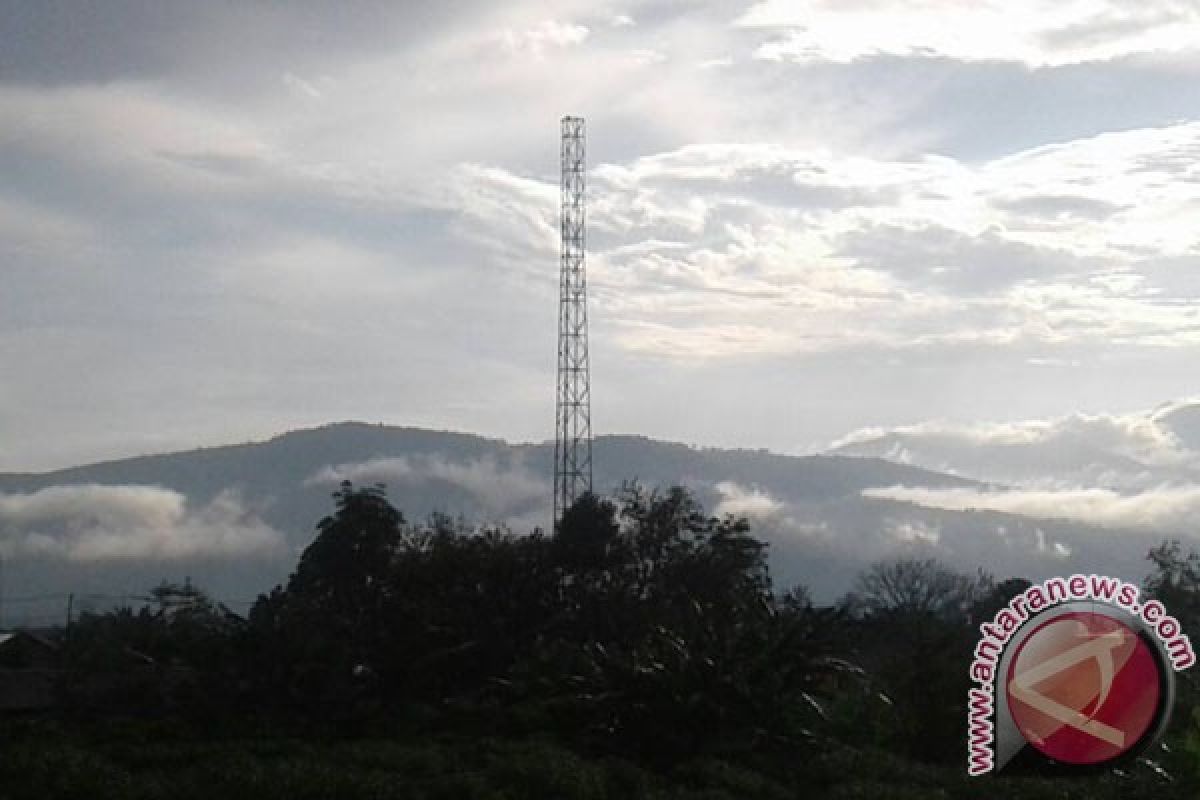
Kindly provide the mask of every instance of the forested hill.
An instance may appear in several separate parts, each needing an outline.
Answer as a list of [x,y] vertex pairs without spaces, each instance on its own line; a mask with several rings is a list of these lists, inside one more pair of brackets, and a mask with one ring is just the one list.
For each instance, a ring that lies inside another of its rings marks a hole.
[[[86,483],[154,485],[175,489],[198,502],[234,486],[249,495],[289,501],[271,512],[271,521],[287,525],[288,508],[309,528],[313,512],[326,508],[329,492],[313,486],[336,486],[331,480],[322,480],[323,471],[339,468],[355,476],[375,478],[387,484],[390,497],[408,513],[420,515],[447,509],[488,516],[488,512],[510,512],[511,506],[532,507],[535,501],[549,501],[549,492],[543,497],[513,498],[497,505],[480,496],[462,498],[463,491],[475,488],[467,478],[437,470],[440,464],[483,464],[500,472],[548,484],[553,456],[553,443],[517,444],[470,434],[348,422],[289,432],[264,441],[129,458],[34,474],[0,474],[0,491],[29,492],[49,486]],[[684,483],[702,485],[733,481],[790,497],[830,499],[854,495],[867,488],[894,485],[937,487],[970,485],[968,480],[880,459],[833,455],[787,456],[760,450],[701,448],[634,435],[597,436],[593,445],[596,488],[603,491],[634,479],[649,485]],[[396,469],[396,464],[371,464],[387,459],[407,459],[413,470]],[[307,509],[297,507],[308,498]]]
[[[133,594],[160,580],[194,578],[223,600],[248,602],[283,578],[296,553],[312,540],[317,522],[328,512],[329,496],[344,479],[359,485],[385,484],[389,500],[412,521],[443,511],[475,523],[499,522],[520,533],[549,525],[552,443],[518,444],[467,434],[348,422],[286,433],[267,441],[124,459],[38,474],[0,474],[0,491],[8,496],[2,535],[11,541],[4,595]],[[762,451],[700,448],[637,436],[599,436],[594,443],[595,487],[605,493],[632,479],[649,486],[687,485],[713,513],[747,515],[770,545],[774,574],[781,585],[803,582],[819,597],[834,598],[861,567],[877,559],[919,547],[962,567],[986,562],[1000,573],[1038,575],[1061,566],[1051,558],[1056,542],[1073,555],[1141,571],[1145,542],[1129,542],[1082,527],[997,514],[939,511],[861,494],[875,487],[952,488],[978,486],[961,478],[878,459],[829,455],[792,457]],[[57,597],[48,608],[9,602],[3,620],[16,623],[60,610]]]

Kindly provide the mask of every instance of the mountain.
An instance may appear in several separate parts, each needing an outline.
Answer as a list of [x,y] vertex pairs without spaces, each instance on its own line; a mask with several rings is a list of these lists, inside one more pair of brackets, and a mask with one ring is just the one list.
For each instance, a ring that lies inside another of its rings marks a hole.
[[[63,615],[68,593],[77,608],[101,607],[136,597],[161,580],[192,580],[238,610],[245,610],[257,594],[286,578],[321,518],[333,510],[330,495],[342,481],[385,484],[391,501],[415,522],[438,510],[478,522],[501,522],[520,532],[549,525],[553,444],[513,444],[474,435],[347,422],[283,434],[267,441],[112,461],[40,474],[0,474],[0,542],[5,557],[0,596],[0,624],[53,622]],[[774,573],[780,586],[803,581],[820,598],[831,599],[847,589],[857,571],[872,560],[910,551],[935,555],[967,570],[980,565],[1005,574],[1040,574],[1101,556],[1126,570],[1138,568],[1144,536],[1119,537],[1076,522],[1037,520],[1012,514],[936,508],[871,493],[894,487],[932,492],[984,492],[989,487],[964,478],[877,458],[836,454],[794,457],[759,451],[698,448],[636,436],[601,436],[594,441],[595,487],[607,492],[634,478],[646,486],[688,485],[711,512],[745,514],[771,546]]]
[[[330,493],[344,477],[356,483],[384,482],[394,503],[414,520],[438,510],[480,521],[521,521],[530,525],[548,526],[553,447],[551,443],[510,445],[503,441],[467,434],[347,422],[283,434],[265,442],[209,448],[100,463],[39,474],[0,474],[0,493],[29,493],[55,486],[102,485],[158,486],[181,493],[193,504],[203,505],[231,489],[250,501],[263,519],[301,546],[309,540],[316,521],[331,510]],[[632,479],[652,487],[683,483],[703,490],[726,480],[757,487],[786,497],[830,499],[856,495],[865,488],[898,484],[935,487],[971,485],[969,481],[881,460],[825,456],[789,457],[763,451],[703,449],[636,436],[598,436],[593,443],[596,488],[609,491]]]

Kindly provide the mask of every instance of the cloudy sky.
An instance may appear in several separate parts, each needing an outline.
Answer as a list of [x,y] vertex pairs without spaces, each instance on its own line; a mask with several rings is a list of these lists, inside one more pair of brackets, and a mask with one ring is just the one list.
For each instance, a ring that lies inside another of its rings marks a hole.
[[1078,413],[1126,413],[1196,393],[1200,334],[1200,164],[1200,6],[1179,0],[792,0],[788,2],[338,2],[209,3],[125,0],[102,3],[0,1],[0,470],[37,470],[101,458],[250,439],[342,418],[454,429],[526,441],[552,437],[559,117],[585,115],[589,139],[589,238],[594,428],[707,444],[811,452],[862,428],[1047,419]]

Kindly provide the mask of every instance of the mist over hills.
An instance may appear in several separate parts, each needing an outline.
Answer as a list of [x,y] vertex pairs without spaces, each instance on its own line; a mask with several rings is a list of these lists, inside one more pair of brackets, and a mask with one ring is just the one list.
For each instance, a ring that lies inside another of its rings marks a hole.
[[[60,619],[66,593],[76,593],[76,608],[99,607],[139,595],[158,581],[190,579],[240,611],[290,572],[321,518],[332,511],[331,493],[343,479],[359,484],[384,483],[391,501],[413,522],[442,511],[476,523],[502,523],[519,532],[548,527],[553,443],[515,444],[468,434],[348,422],[282,434],[267,441],[119,460],[38,474],[0,474],[0,544],[4,555],[2,624],[42,624]],[[947,456],[952,436],[887,432],[844,444],[832,454],[796,457],[760,451],[701,448],[627,435],[600,436],[594,441],[595,487],[606,493],[633,479],[647,486],[688,485],[711,513],[749,516],[756,534],[770,542],[773,573],[780,588],[804,582],[818,599],[833,600],[849,587],[856,573],[871,561],[904,553],[936,556],[966,571],[982,566],[1000,577],[1017,574],[1033,578],[1078,568],[1141,578],[1146,548],[1163,537],[1164,525],[1127,524],[980,502],[1014,490],[998,479],[1036,460],[1011,440],[987,451],[986,442],[959,449],[979,460],[999,450],[1015,456],[995,459],[996,474],[967,477],[971,470],[947,463],[954,474],[926,468],[913,453]],[[1074,467],[1068,455],[1132,474],[1145,464],[1094,444],[1043,464],[1068,475]],[[1154,424],[1178,426],[1186,435],[1200,434],[1200,412],[1178,408]],[[1027,444],[1034,455],[1048,444]]]
[[1133,491],[1157,486],[1189,484],[1200,480],[1200,404],[1186,401],[1167,404],[1153,410],[1123,414],[1075,414],[1055,419],[994,423],[961,424],[930,422],[890,429],[869,429],[850,433],[828,451],[835,454],[881,458],[981,480],[1028,487],[1091,487]]

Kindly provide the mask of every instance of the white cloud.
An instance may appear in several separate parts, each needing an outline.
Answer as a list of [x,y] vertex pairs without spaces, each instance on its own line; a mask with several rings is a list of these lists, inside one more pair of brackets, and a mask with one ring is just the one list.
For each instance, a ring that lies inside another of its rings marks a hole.
[[1049,543],[1045,531],[1039,527],[1035,529],[1036,548],[1038,553],[1049,554],[1056,558],[1061,559],[1069,558],[1072,552],[1072,548],[1064,543],[1055,541]]
[[338,484],[344,481],[360,484],[382,483],[388,485],[404,485],[433,480],[443,481],[466,491],[478,502],[484,513],[496,518],[507,516],[510,511],[527,506],[531,502],[550,495],[550,488],[545,478],[535,474],[522,464],[502,465],[492,458],[453,461],[439,455],[371,459],[367,461],[327,466],[306,480],[307,485]]
[[731,515],[755,518],[769,516],[778,512],[783,508],[783,504],[773,498],[766,492],[757,488],[747,488],[731,481],[718,482],[714,487],[721,497],[713,512],[717,516]]
[[1059,65],[1113,59],[1136,54],[1171,52],[1193,48],[1200,33],[1200,10],[1180,4],[1135,6],[1120,0],[989,0],[966,3],[922,2],[887,0],[853,4],[828,0],[767,0],[752,7],[739,20],[740,25],[753,28],[784,28],[786,33],[761,45],[756,54],[765,59],[848,61],[877,54],[940,56],[964,60],[1012,60],[1035,66]]
[[[545,334],[554,332],[559,116],[581,112],[590,123],[589,270],[597,386],[607,386],[605,425],[712,443],[805,445],[859,425],[929,414],[1064,413],[1112,387],[1121,408],[1186,391],[1188,352],[1200,339],[1200,260],[1191,234],[1197,197],[1196,51],[1175,49],[1163,32],[1190,30],[1194,12],[1100,2],[908,3],[888,0],[760,5],[735,27],[727,3],[599,4],[571,0],[549,11],[541,4],[368,4],[349,16],[303,4],[211,8],[159,2],[151,15],[109,10],[75,14],[78,39],[61,38],[42,3],[0,17],[5,44],[1,91],[0,246],[6,274],[0,352],[13,367],[0,407],[7,467],[25,470],[160,448],[165,430],[176,447],[354,416],[532,439],[544,436]],[[997,366],[1079,363],[1079,378],[1032,373]],[[747,384],[763,387],[761,413],[740,416]],[[815,58],[795,61],[793,33],[814,39]],[[768,39],[787,64],[750,57]],[[1124,376],[1149,364],[1160,377],[1154,386]],[[1027,402],[1019,412],[1006,407],[1015,384]],[[802,415],[782,396],[793,392],[810,404]],[[129,397],[171,397],[151,410]],[[680,411],[672,396],[703,398]],[[62,399],[86,393],[87,410]],[[658,399],[639,390],[652,375]],[[1083,59],[1072,68],[1028,69]]]
[[[1121,343],[1147,347],[1184,347],[1200,341],[1200,288],[1163,283],[1163,272],[1147,267],[1158,259],[1187,257],[1194,245],[1183,221],[1200,200],[1200,180],[1191,180],[1188,153],[1200,150],[1200,122],[1116,133],[1031,150],[977,165],[942,158],[890,161],[764,144],[698,144],[620,164],[602,163],[593,169],[590,184],[590,287],[594,301],[626,350],[686,360],[760,354],[812,353],[851,348],[926,348],[940,346],[1007,349]],[[555,185],[480,166],[458,172],[457,196],[473,216],[473,234],[515,265],[551,257],[555,246]]]
[[1200,455],[1179,439],[1169,423],[1169,411],[1189,407],[1183,404],[1147,412],[1120,414],[1073,414],[1053,419],[969,424],[933,421],[887,429],[871,428],[856,431],[836,441],[829,449],[843,454],[873,456],[982,480],[1033,488],[1107,488],[1117,490],[1149,489],[1165,482],[1188,484],[1200,478]]
[[983,490],[964,488],[930,489],[897,486],[863,490],[864,497],[893,500],[923,507],[955,511],[993,511],[1043,519],[1065,520],[1114,529],[1129,529],[1176,535],[1191,532],[1200,509],[1200,486],[1164,487],[1126,494],[1105,489],[1027,490]]
[[885,521],[885,531],[897,541],[904,544],[919,545],[937,545],[941,538],[941,527],[935,524],[918,520],[895,520],[889,519]]
[[1141,459],[1149,463],[1176,463],[1186,458],[1179,441],[1154,418],[1160,414],[1155,412],[1118,415],[1095,414],[1075,414],[1051,420],[1033,420],[1003,423],[984,423],[964,424],[929,422],[889,429],[876,428],[857,431],[834,443],[832,448],[863,442],[891,433],[915,436],[943,436],[956,439],[975,446],[1040,444],[1068,438],[1081,438],[1093,445]]
[[589,30],[585,26],[552,20],[545,20],[530,28],[522,30],[507,30],[502,34],[501,39],[508,50],[515,53],[526,52],[537,58],[543,58],[547,51],[553,48],[563,48],[581,44],[588,38]]
[[284,538],[245,507],[237,493],[227,490],[199,508],[188,508],[184,496],[175,491],[151,486],[54,485],[28,494],[0,494],[0,547],[13,556],[32,555],[86,562],[121,560],[175,560],[193,558],[238,558],[276,555],[284,551]]
[[[558,214],[559,189],[544,182],[518,176],[498,168],[464,163],[455,169],[446,185],[446,204],[459,210],[470,223],[460,226],[461,235],[490,242],[499,257],[512,266],[528,268],[531,261],[554,258],[559,249]],[[546,279],[553,279],[552,273],[548,273]]]
[[318,100],[322,99],[324,92],[319,82],[310,81],[290,72],[285,72],[282,77],[282,81],[285,87],[294,93],[298,96],[311,100]]

